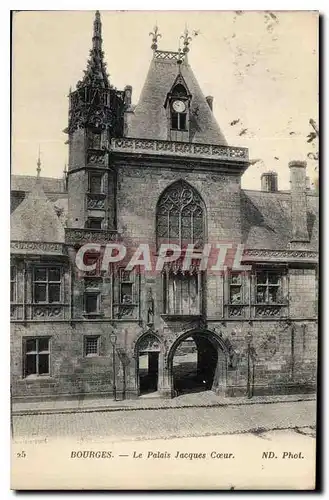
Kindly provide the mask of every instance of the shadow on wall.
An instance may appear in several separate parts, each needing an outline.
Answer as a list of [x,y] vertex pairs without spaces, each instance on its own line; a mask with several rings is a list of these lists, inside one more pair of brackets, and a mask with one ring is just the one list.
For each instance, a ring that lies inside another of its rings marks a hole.
[[249,234],[251,229],[256,226],[257,227],[263,228],[267,231],[274,233],[276,232],[274,228],[267,223],[266,222],[264,216],[259,209],[245,193],[241,190],[241,213],[242,243],[245,243],[248,239]]

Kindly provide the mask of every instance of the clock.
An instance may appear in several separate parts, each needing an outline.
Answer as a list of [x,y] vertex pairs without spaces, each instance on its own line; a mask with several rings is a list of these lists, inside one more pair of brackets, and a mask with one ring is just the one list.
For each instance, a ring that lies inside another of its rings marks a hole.
[[179,100],[175,100],[172,105],[174,111],[178,113],[183,113],[185,111],[186,107],[185,103],[183,101]]

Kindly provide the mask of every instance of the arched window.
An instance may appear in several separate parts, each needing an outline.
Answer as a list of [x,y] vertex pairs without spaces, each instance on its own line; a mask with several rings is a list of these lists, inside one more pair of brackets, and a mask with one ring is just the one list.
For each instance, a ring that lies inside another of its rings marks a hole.
[[194,188],[184,181],[177,181],[166,189],[161,196],[158,202],[156,215],[157,241],[158,245],[162,243],[175,243],[184,246],[189,243],[193,243],[197,246],[204,242],[205,232],[205,212],[203,200],[199,194]]

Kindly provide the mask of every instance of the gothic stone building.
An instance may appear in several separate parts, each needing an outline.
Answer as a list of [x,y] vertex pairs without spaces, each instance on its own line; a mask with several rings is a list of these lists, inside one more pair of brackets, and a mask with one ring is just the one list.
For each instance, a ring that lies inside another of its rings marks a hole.
[[[132,86],[119,91],[109,83],[102,50],[101,18],[97,11],[93,28],[92,48],[84,77],[70,94],[68,128],[69,166],[64,179],[42,178],[39,164],[37,177],[12,176],[11,255],[11,389],[14,399],[85,397],[135,398],[151,387],[162,397],[173,397],[179,393],[179,377],[175,371],[174,355],[190,351],[198,356],[196,374],[190,380],[191,387],[211,390],[222,396],[292,393],[314,391],[316,383],[317,346],[317,194],[306,187],[306,162],[290,162],[291,191],[278,191],[277,174],[270,172],[262,175],[260,191],[241,189],[241,177],[249,166],[248,149],[229,146],[213,115],[212,98],[204,96],[188,62],[189,39],[186,35],[183,51],[175,52],[157,50],[157,29],[153,34],[153,57],[138,104],[132,105]],[[105,245],[110,242],[126,241],[150,243],[156,254],[160,241],[194,242],[197,247],[208,241],[245,245],[242,262],[252,267],[250,272],[240,273],[228,269],[222,274],[200,269],[197,262],[184,271],[180,261],[168,265],[163,272],[152,273],[129,271],[119,265],[105,273],[96,266],[96,272],[78,272],[75,263],[76,252],[86,243]]]

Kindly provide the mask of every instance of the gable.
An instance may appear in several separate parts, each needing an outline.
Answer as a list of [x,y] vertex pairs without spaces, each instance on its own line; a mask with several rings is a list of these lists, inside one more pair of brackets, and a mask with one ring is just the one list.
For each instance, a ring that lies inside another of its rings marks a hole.
[[[134,138],[140,138],[160,140],[167,140],[168,128],[165,104],[167,96],[179,76],[179,69],[176,59],[164,59],[153,57],[143,89],[138,103],[132,115],[126,136]],[[191,142],[207,144],[227,145],[226,139],[219,127],[213,114],[188,62],[186,60],[180,64],[181,77],[192,96],[191,101],[190,130]]]

